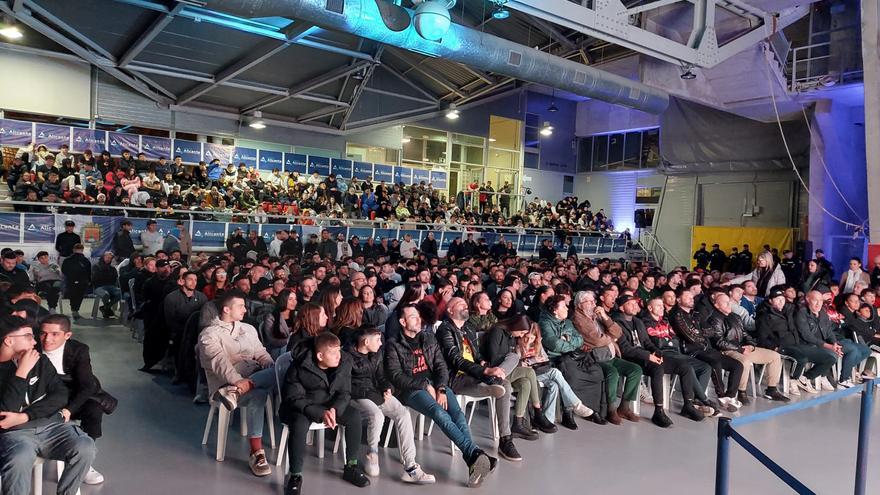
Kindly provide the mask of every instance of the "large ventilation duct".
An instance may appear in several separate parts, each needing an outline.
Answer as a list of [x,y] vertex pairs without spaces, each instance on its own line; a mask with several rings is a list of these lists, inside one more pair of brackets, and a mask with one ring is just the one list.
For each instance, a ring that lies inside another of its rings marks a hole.
[[428,41],[420,36],[413,25],[411,11],[385,0],[207,0],[207,8],[247,18],[277,16],[295,19],[431,56],[435,56],[499,74],[655,114],[662,113],[668,105],[669,97],[666,92],[643,84],[460,25],[454,23],[439,42]]

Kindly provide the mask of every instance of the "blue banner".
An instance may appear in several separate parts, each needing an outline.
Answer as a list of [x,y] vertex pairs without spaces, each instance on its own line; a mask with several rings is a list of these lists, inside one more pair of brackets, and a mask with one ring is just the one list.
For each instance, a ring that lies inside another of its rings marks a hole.
[[461,239],[462,237],[462,232],[458,231],[447,231],[442,234],[442,239],[440,239],[440,245],[439,250],[445,251],[449,249],[449,247],[456,238]]
[[174,139],[173,143],[175,156],[181,156],[183,162],[196,164],[202,160],[202,142]]
[[71,127],[58,125],[37,123],[35,126],[34,140],[37,145],[44,145],[51,150],[59,150],[62,144],[70,145]]
[[364,180],[373,177],[373,164],[369,162],[363,162],[355,161],[353,164],[353,175],[355,179]]
[[277,168],[280,170],[283,168],[283,152],[260,150],[258,152],[259,161],[258,159],[258,170],[270,172]]
[[389,183],[393,182],[393,167],[390,165],[378,164],[374,164],[374,168],[373,179],[376,182],[385,181],[383,182]]
[[430,181],[430,174],[428,170],[420,169],[413,169],[413,184],[417,185],[423,182],[426,184]]
[[224,246],[226,241],[225,224],[219,222],[193,221],[192,237],[194,246]]
[[0,213],[0,241],[4,244],[16,244],[20,242],[20,234],[21,230],[20,215],[17,213]]
[[25,214],[25,222],[24,243],[53,243],[55,238],[55,230],[54,215],[31,214]]
[[103,150],[107,149],[106,141],[107,135],[107,131],[102,131],[78,128],[73,128],[73,141],[71,149],[72,152],[80,153],[88,149],[92,151],[94,155],[99,155]]
[[167,138],[148,136],[142,136],[142,151],[146,156],[147,159],[156,160],[163,157],[172,161],[175,154],[172,147],[172,140]]
[[331,173],[335,174],[337,177],[342,178],[347,180],[352,178],[353,169],[352,168],[352,161],[345,159],[331,159]]
[[537,236],[531,235],[521,235],[519,239],[518,251],[523,252],[537,251],[536,246]]
[[388,243],[390,248],[390,241],[393,239],[397,239],[397,229],[374,229],[374,235],[378,244],[378,241],[384,238],[389,239]]
[[309,162],[308,175],[317,172],[321,176],[325,176],[329,175],[330,171],[330,159],[326,157],[314,156],[309,156]]
[[419,247],[421,243],[421,236],[422,230],[400,230],[398,234],[400,240],[403,240],[406,234],[410,234],[413,240]]
[[448,173],[444,171],[430,171],[430,182],[434,189],[438,189],[443,190],[447,189],[447,181]]
[[296,172],[304,176],[307,172],[308,164],[308,156],[304,154],[288,153],[284,153],[284,171],[289,173]]
[[250,148],[235,147],[233,153],[232,161],[236,166],[241,163],[243,163],[248,167],[257,167],[257,150]]
[[136,157],[139,151],[140,146],[139,141],[140,135],[114,132],[109,132],[108,137],[109,141],[108,145],[108,149],[113,156],[120,156],[124,150],[129,151],[133,157]]
[[398,184],[402,183],[405,185],[411,185],[412,181],[413,172],[413,168],[397,166],[394,167],[393,178],[394,183]]
[[347,239],[349,239],[353,236],[357,236],[359,239],[362,245],[366,242],[366,239],[373,236],[373,228],[348,228],[348,234]]
[[15,147],[19,147],[24,146],[34,141],[33,134],[33,126],[31,122],[20,121],[5,119],[0,119],[0,144]]
[[[205,143],[203,147],[204,149],[203,156],[204,161],[208,163],[216,158],[220,160],[221,164],[225,165],[232,162],[232,158],[234,147],[232,146],[214,143]],[[236,167],[237,163],[235,163]]]

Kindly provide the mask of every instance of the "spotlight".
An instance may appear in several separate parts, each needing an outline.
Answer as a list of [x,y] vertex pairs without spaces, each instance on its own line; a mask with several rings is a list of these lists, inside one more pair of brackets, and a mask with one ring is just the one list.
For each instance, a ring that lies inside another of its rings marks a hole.
[[692,80],[696,78],[696,74],[692,71],[693,67],[692,65],[685,65],[680,68],[682,72],[680,76],[682,80]]
[[254,129],[260,130],[266,128],[266,124],[262,119],[262,112],[258,111],[255,111],[252,117],[246,119],[248,126]]
[[449,10],[450,6],[456,3],[443,0],[422,0],[416,8],[414,18],[414,23],[417,33],[425,39],[429,41],[440,41],[449,29],[451,25],[451,20]]
[[557,112],[559,110],[558,108],[555,104],[555,89],[554,87],[550,106],[548,107],[547,111],[553,113],[553,112]]
[[510,12],[501,4],[496,4],[492,12],[492,18],[499,20],[503,20],[509,18]]
[[14,26],[8,26],[0,29],[0,35],[8,39],[13,40],[21,39],[23,36],[23,34],[18,27]]
[[351,77],[354,80],[361,81],[365,79],[365,69],[362,69],[352,74]]
[[454,120],[458,119],[460,117],[460,113],[457,109],[455,104],[451,103],[447,111],[446,116],[447,119]]
[[548,122],[544,122],[544,126],[540,129],[539,133],[543,136],[547,137],[552,135],[554,127]]

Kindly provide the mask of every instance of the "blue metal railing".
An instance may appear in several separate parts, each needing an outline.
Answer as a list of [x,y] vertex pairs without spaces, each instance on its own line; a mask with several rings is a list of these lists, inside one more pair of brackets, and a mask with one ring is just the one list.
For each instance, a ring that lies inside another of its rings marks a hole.
[[854,495],[866,495],[868,444],[875,383],[877,379],[871,379],[856,387],[838,391],[810,400],[794,403],[767,411],[733,419],[720,418],[717,432],[718,438],[716,464],[715,495],[725,495],[729,494],[729,466],[730,440],[733,440],[797,493],[804,495],[814,495],[815,493],[781,466],[771,459],[739,433],[735,428],[781,416],[793,412],[810,408],[862,392],[856,461],[856,470]]

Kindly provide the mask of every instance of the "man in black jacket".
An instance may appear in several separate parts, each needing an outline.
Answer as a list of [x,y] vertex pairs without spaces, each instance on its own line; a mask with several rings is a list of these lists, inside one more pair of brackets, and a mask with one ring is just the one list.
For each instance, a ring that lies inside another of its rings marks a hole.
[[65,228],[64,232],[59,233],[56,237],[55,244],[55,248],[58,254],[59,259],[59,263],[63,263],[64,259],[72,255],[76,245],[82,243],[81,237],[74,232],[75,222],[68,220],[64,223]]
[[694,253],[693,258],[696,262],[696,268],[704,270],[708,268],[711,258],[710,253],[706,249],[706,243],[702,243],[699,249]]
[[93,265],[91,278],[95,296],[95,304],[102,302],[101,311],[104,318],[111,318],[114,316],[112,306],[121,299],[122,294],[118,281],[119,275],[117,269],[112,264],[115,254],[111,251],[105,251],[97,262]]
[[[775,351],[757,346],[755,341],[745,331],[740,317],[732,312],[730,305],[730,299],[727,294],[719,293],[714,300],[714,310],[712,314],[707,320],[703,330],[710,342],[725,355],[740,361],[745,369],[751,369],[754,364],[766,365],[765,375],[767,376],[768,386],[764,394],[768,399],[786,402],[787,398],[776,389],[781,375],[782,367],[780,354]],[[744,374],[739,385],[739,390],[745,392],[748,375]],[[784,301],[784,292],[779,294]]]
[[[419,250],[423,253],[429,258],[436,258],[438,255],[438,243],[435,237],[433,232],[429,232],[426,237],[421,243]],[[357,257],[356,256],[353,252],[353,256]]]
[[709,267],[711,271],[723,271],[727,258],[726,254],[721,250],[719,244],[713,244],[712,247],[713,248],[710,254],[710,262]]
[[301,259],[303,252],[303,245],[299,237],[299,235],[295,230],[290,232],[289,237],[283,241],[280,250],[280,257],[291,256]]
[[318,246],[317,251],[321,258],[335,261],[337,257],[337,245],[335,240],[331,239],[329,231],[326,229],[321,230],[321,240]]
[[17,266],[17,256],[12,249],[6,249],[3,253],[0,263],[0,282],[10,282],[12,286],[22,288],[29,287],[31,284],[27,271]]
[[32,468],[37,457],[65,461],[65,469],[58,483],[57,493],[73,494],[77,492],[95,457],[95,442],[78,426],[65,420],[60,411],[68,404],[68,392],[47,356],[42,356],[34,348],[35,342],[33,330],[24,319],[12,316],[0,317],[0,476],[4,495],[19,495],[31,493]]
[[[45,317],[40,324],[40,339],[44,355],[49,358],[69,392],[68,404],[60,411],[65,420],[80,420],[82,430],[95,441],[102,436],[102,418],[104,414],[103,406],[95,399],[101,394],[112,400],[101,388],[100,383],[92,370],[88,345],[72,339],[71,323],[68,317],[56,314]],[[84,479],[85,484],[94,485],[104,482],[104,475],[90,467]]]
[[312,423],[322,423],[328,428],[344,427],[346,446],[346,463],[343,473],[343,479],[359,487],[370,486],[370,481],[359,465],[362,431],[361,416],[356,408],[350,407],[351,395],[351,376],[352,366],[349,359],[343,359],[339,339],[331,333],[327,332],[305,342],[287,372],[283,386],[280,416],[282,422],[290,427],[291,435],[288,445],[288,451],[290,466],[285,495],[300,495],[302,485],[302,473],[306,443],[306,437]]
[[112,251],[116,256],[118,262],[130,257],[135,251],[134,245],[130,235],[132,229],[132,225],[131,221],[126,219],[122,221],[120,229],[114,236],[111,246]]
[[[693,293],[689,290],[680,287],[678,291],[677,304],[669,313],[669,321],[675,333],[679,338],[682,353],[703,361],[712,367],[712,379],[720,403],[732,412],[738,410],[742,404],[748,404],[749,400],[744,390],[738,396],[738,388],[744,372],[743,365],[733,358],[724,355],[712,346],[710,342],[703,336],[700,327],[700,318],[694,308],[695,304]],[[729,371],[728,383],[725,388],[723,379],[723,371]]]
[[466,302],[461,298],[453,297],[447,304],[448,317],[443,321],[437,330],[437,337],[450,373],[449,385],[456,394],[474,397],[493,397],[496,402],[496,418],[500,437],[498,451],[501,456],[512,461],[522,460],[513,443],[513,433],[522,438],[530,440],[537,439],[537,435],[531,432],[522,421],[517,421],[512,429],[510,423],[510,406],[512,390],[510,382],[506,380],[506,373],[501,367],[489,367],[482,358],[479,343],[473,324],[467,321],[470,316]]
[[244,238],[242,229],[240,227],[236,227],[233,234],[226,240],[226,248],[234,257],[238,261],[243,260],[247,252],[246,240]]
[[148,372],[165,357],[169,339],[169,332],[167,323],[164,318],[163,303],[166,296],[177,288],[177,281],[171,279],[171,266],[167,260],[160,260],[155,263],[156,272],[144,282],[143,287],[142,312],[145,317],[145,330],[143,352],[144,366],[139,370]]
[[663,428],[667,428],[673,424],[671,420],[665,413],[663,382],[663,374],[675,374],[679,376],[684,403],[680,414],[694,421],[702,421],[705,415],[694,407],[694,390],[697,380],[693,370],[684,360],[663,356],[648,334],[644,323],[637,315],[642,311],[636,296],[624,295],[617,299],[620,311],[613,316],[624,333],[618,341],[623,359],[641,365],[645,375],[651,377],[651,390],[655,408],[652,418],[653,423]]
[[483,480],[494,468],[496,461],[476,446],[472,439],[466,417],[460,407],[456,396],[447,386],[449,375],[441,349],[432,335],[421,331],[422,327],[421,318],[417,309],[413,304],[398,309],[402,331],[396,340],[388,343],[385,356],[386,373],[398,396],[404,404],[431,419],[462,453],[463,457],[469,468],[468,486],[473,487],[479,486]]
[[91,264],[87,258],[83,255],[84,247],[81,243],[73,247],[73,254],[65,259],[61,267],[64,278],[71,309],[72,317],[77,321],[80,317],[79,310],[85,294],[91,284]]
[[348,352],[352,362],[351,383],[352,405],[359,410],[363,421],[367,423],[367,443],[369,450],[366,456],[365,470],[368,475],[374,477],[379,476],[378,449],[383,425],[386,417],[390,419],[396,431],[401,458],[405,471],[401,478],[403,482],[425,484],[436,482],[434,476],[424,472],[415,461],[416,454],[411,417],[409,411],[392,393],[392,388],[385,374],[381,350],[382,342],[382,334],[376,327],[368,327],[357,331],[353,348]]
[[539,257],[541,260],[545,260],[549,262],[553,262],[557,255],[556,251],[552,244],[552,241],[548,239],[545,239],[539,249]]

